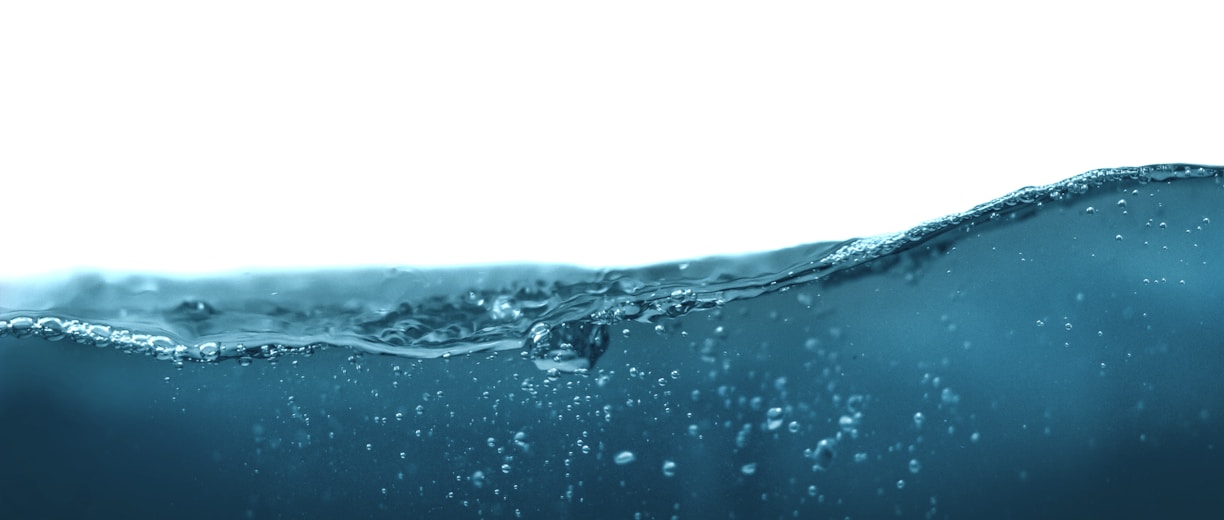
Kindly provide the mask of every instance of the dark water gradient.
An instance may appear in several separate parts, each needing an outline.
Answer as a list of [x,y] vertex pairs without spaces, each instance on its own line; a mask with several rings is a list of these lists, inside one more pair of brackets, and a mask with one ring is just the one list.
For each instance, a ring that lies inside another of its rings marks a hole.
[[[1224,505],[1217,483],[1224,477],[1224,395],[1218,383],[1224,366],[1220,309],[1224,278],[1217,265],[1224,257],[1224,190],[1218,176],[1168,181],[1113,179],[1073,196],[1050,198],[926,231],[904,247],[833,273],[675,317],[611,322],[611,347],[589,374],[550,375],[538,370],[515,349],[429,360],[329,349],[253,362],[164,363],[145,355],[10,334],[0,339],[0,512],[4,518],[156,517],[205,518],[635,518],[1085,518],[1215,517]],[[831,462],[814,454],[823,441],[833,449]],[[627,465],[613,460],[623,450],[635,454]],[[661,471],[667,460],[675,462],[674,477]]]

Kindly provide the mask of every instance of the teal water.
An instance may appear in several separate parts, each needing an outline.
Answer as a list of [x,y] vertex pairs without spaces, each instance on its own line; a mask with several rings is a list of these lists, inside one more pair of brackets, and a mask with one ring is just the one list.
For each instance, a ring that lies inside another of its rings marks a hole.
[[460,517],[738,518],[1199,516],[1224,504],[1210,488],[1224,462],[1217,452],[1224,398],[1214,377],[1224,365],[1218,320],[1224,191],[1217,168],[1186,165],[1095,170],[1049,186],[1029,188],[894,235],[808,245],[781,251],[614,270],[542,265],[511,265],[443,269],[369,268],[174,277],[143,273],[86,272],[0,282],[0,417],[3,421],[0,508],[16,517],[78,516],[81,511],[212,517],[403,517],[405,511]]

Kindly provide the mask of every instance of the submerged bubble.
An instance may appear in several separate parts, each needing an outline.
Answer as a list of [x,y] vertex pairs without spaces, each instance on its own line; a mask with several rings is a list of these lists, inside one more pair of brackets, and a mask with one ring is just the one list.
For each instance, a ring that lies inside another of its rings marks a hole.
[[833,446],[834,442],[832,439],[822,439],[817,445],[815,449],[811,451],[810,457],[814,460],[813,467],[814,471],[824,470],[828,469],[834,459],[835,453]]
[[622,451],[616,454],[614,458],[614,462],[618,465],[625,465],[630,463],[636,460],[636,456],[631,451]]
[[766,416],[766,426],[767,430],[772,431],[779,429],[783,423],[783,410],[779,407],[773,407],[768,410]]
[[665,460],[662,465],[662,472],[665,477],[671,477],[675,476],[676,472],[676,463],[671,460]]

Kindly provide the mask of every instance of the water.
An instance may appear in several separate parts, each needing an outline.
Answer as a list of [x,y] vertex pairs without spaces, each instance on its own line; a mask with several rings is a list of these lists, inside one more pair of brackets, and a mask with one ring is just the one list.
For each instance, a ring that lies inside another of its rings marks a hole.
[[1202,516],[1224,505],[1215,488],[1224,460],[1217,445],[1224,438],[1220,309],[1224,185],[1213,167],[1165,165],[1089,172],[1058,184],[1025,190],[896,235],[804,246],[770,253],[615,270],[529,265],[424,270],[373,268],[308,272],[262,272],[191,278],[132,273],[88,273],[0,282],[0,509],[5,518],[95,516],[233,518],[446,516],[460,518],[970,518]]

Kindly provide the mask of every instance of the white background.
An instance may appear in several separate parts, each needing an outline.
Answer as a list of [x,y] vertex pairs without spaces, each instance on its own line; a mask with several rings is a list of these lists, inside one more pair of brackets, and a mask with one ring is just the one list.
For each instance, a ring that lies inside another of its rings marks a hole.
[[428,265],[514,261],[553,261],[612,266],[778,247],[900,230],[1029,185],[1050,183],[1092,168],[1167,162],[1222,163],[1219,18],[1213,10],[1172,2],[1027,2],[1008,7],[994,2],[191,2],[41,2],[4,2],[0,15],[0,276],[79,267],[173,271],[368,264]]

